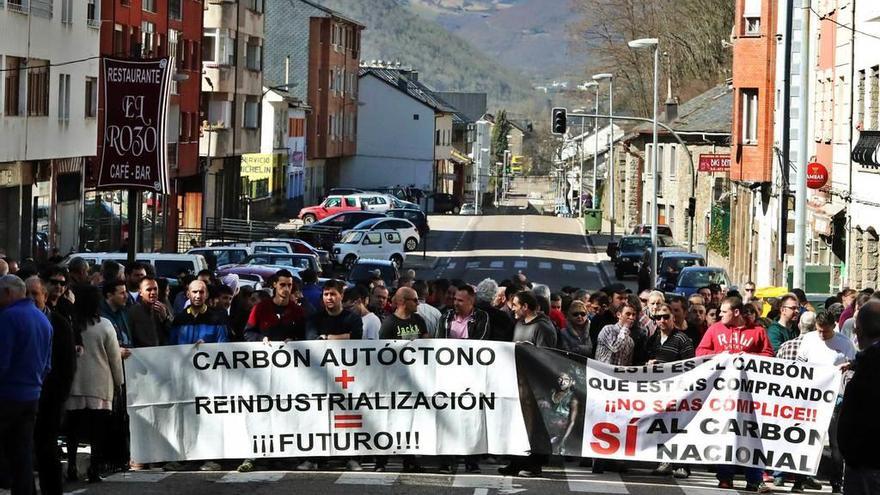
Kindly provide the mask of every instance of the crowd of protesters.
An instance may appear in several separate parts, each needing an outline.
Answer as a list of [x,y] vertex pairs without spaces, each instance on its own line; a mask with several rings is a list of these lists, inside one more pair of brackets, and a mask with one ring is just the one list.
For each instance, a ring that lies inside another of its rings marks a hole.
[[[319,284],[317,274],[308,270],[297,275],[281,269],[258,291],[231,275],[219,279],[210,271],[183,275],[175,281],[154,278],[151,265],[134,263],[124,267],[112,261],[93,267],[76,257],[63,268],[0,264],[0,487],[11,487],[13,494],[33,492],[35,459],[41,494],[62,494],[63,479],[80,480],[76,456],[81,440],[92,447],[85,479],[95,483],[114,471],[146,468],[129,458],[123,363],[133,348],[181,344],[288,341],[315,339],[405,339],[436,338],[527,342],[616,365],[663,363],[723,352],[741,352],[839,366],[847,373],[830,428],[832,492],[841,492],[845,480],[847,494],[878,493],[880,462],[871,448],[880,440],[880,431],[870,416],[875,406],[880,332],[880,292],[847,290],[825,302],[825,311],[816,314],[801,291],[768,300],[756,300],[754,283],[745,283],[741,292],[710,285],[688,298],[649,290],[636,295],[618,283],[594,292],[569,286],[554,294],[546,285],[533,284],[520,272],[503,281],[486,279],[474,286],[459,280],[416,280],[414,271],[405,271],[393,287],[386,287],[378,273],[369,284],[352,286],[334,279]],[[764,493],[791,482],[791,492],[821,487],[813,478],[746,468],[746,490]],[[498,471],[506,475],[539,476],[545,457],[514,458]],[[195,463],[173,462],[160,466],[167,470],[221,470],[218,461]],[[689,477],[687,465],[660,464],[655,474]],[[733,488],[734,467],[717,466],[719,488]],[[297,460],[297,469],[312,471],[328,461],[324,459]],[[424,470],[420,457],[408,456],[402,459],[405,471]],[[439,472],[455,472],[457,461],[452,458],[439,459]],[[622,467],[618,463],[594,460],[593,472]],[[64,474],[58,447],[58,437],[65,437],[67,470]],[[465,471],[479,473],[478,457],[465,457]],[[258,468],[255,459],[244,459],[237,468],[244,473]],[[347,470],[362,470],[360,458],[344,459]],[[388,458],[376,457],[374,470],[385,471]]]

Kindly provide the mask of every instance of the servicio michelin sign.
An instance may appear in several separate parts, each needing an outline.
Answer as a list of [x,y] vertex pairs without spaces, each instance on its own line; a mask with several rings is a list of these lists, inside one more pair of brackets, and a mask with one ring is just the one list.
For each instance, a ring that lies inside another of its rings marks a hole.
[[471,454],[524,455],[530,452],[604,458],[696,464],[737,464],[800,473],[815,473],[839,386],[839,370],[755,356],[727,354],[660,365],[628,368],[581,360],[529,345],[437,339],[411,341],[314,341],[267,345],[260,343],[212,344],[135,349],[126,364],[133,459],[139,462],[232,458],[360,455],[464,455]]

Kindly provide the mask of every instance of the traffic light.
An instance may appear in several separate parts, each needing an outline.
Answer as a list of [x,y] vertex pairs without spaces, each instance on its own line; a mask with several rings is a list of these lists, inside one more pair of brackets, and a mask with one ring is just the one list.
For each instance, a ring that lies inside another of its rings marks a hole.
[[695,217],[696,207],[696,198],[692,198],[694,197],[688,199],[688,204],[687,211],[688,217],[693,218]]
[[561,135],[565,134],[567,127],[567,113],[565,108],[557,107],[552,109],[551,124],[552,134]]

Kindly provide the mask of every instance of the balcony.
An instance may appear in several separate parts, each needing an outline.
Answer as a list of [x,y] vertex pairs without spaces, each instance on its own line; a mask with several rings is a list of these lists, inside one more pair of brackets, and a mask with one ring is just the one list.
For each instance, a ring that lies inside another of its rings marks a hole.
[[[204,74],[202,80],[202,92],[210,92],[234,94],[236,91],[235,70],[235,66],[219,66],[221,65],[209,66],[204,66]],[[206,79],[210,79],[213,88],[208,83]]]

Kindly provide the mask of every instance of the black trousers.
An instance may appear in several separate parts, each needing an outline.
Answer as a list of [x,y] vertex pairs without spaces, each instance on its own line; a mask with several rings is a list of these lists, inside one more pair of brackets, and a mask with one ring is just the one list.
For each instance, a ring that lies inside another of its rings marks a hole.
[[41,495],[61,495],[63,491],[63,486],[60,455],[57,442],[61,426],[63,411],[63,402],[49,398],[41,399],[35,425],[35,450]]
[[111,410],[78,409],[67,411],[68,426],[67,445],[67,457],[69,466],[75,466],[78,444],[83,436],[88,437],[91,448],[91,452],[89,472],[100,473],[102,469],[101,465],[107,461],[107,435],[111,419]]
[[0,401],[0,447],[8,467],[8,475],[12,495],[32,495],[34,486],[33,473],[33,448],[35,420],[38,408],[38,400],[24,402],[12,401]]

